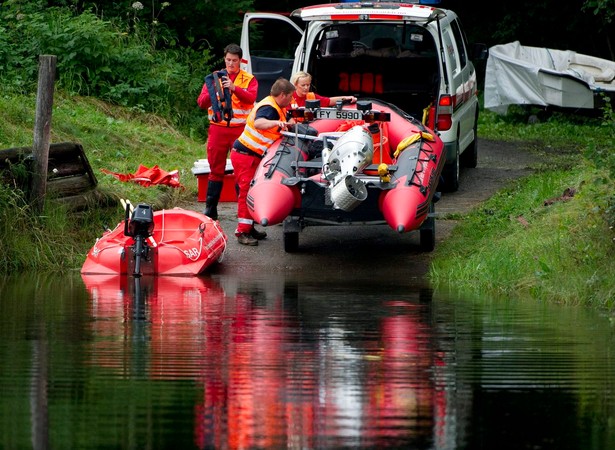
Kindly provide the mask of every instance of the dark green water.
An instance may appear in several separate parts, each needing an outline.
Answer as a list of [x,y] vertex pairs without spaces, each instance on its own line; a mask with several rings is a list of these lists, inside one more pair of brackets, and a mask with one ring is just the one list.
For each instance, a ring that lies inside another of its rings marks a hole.
[[269,277],[242,280],[234,277],[142,279],[137,287],[130,279],[92,277],[85,280],[79,277],[18,277],[0,281],[0,449],[44,448],[63,449],[128,448],[132,449],[373,448],[456,449],[615,449],[615,337],[612,317],[595,311],[523,301],[467,298],[414,286],[381,286],[365,283],[320,283]]

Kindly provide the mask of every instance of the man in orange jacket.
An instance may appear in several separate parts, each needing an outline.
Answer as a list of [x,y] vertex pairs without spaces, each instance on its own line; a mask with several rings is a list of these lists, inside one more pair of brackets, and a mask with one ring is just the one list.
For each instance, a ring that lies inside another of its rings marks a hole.
[[274,142],[281,137],[281,131],[287,130],[289,124],[295,122],[291,119],[287,122],[287,108],[291,103],[295,86],[286,79],[280,78],[274,82],[269,96],[260,101],[254,108],[248,117],[244,131],[235,142],[231,154],[231,160],[239,190],[237,208],[238,224],[235,234],[240,244],[247,245],[257,245],[259,240],[266,237],[266,233],[255,230],[253,220],[246,203],[248,190],[255,173],[262,158]]
[[[226,120],[218,114],[214,114],[214,108],[212,108],[212,98],[205,82],[197,101],[200,108],[207,109],[210,123],[207,144],[207,157],[210,167],[205,209],[204,214],[214,219],[218,218],[217,206],[222,192],[227,156],[233,144],[243,131],[248,115],[255,103],[258,89],[258,82],[254,76],[240,69],[240,64],[243,53],[242,49],[236,44],[228,44],[224,50],[224,58],[226,73],[220,80],[222,88],[229,90],[231,95],[232,113]],[[223,101],[223,99],[213,98],[217,101]]]

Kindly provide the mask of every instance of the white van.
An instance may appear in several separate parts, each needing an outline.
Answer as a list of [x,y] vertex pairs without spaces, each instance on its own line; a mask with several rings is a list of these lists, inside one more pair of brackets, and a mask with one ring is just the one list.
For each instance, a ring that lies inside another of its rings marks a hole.
[[[396,105],[439,133],[446,146],[447,163],[443,171],[443,191],[454,191],[458,189],[460,164],[470,167],[477,167],[477,124],[479,108],[476,71],[469,58],[468,45],[457,16],[454,12],[426,5],[390,2],[354,2],[308,6],[294,11],[288,16],[270,13],[245,13],[240,44],[244,53],[243,68],[254,74],[259,82],[259,100],[267,95],[271,84],[279,77],[289,78],[294,72],[302,70],[312,74],[313,91],[326,96],[353,95],[359,98],[377,98]],[[305,26],[304,30],[292,19]]]

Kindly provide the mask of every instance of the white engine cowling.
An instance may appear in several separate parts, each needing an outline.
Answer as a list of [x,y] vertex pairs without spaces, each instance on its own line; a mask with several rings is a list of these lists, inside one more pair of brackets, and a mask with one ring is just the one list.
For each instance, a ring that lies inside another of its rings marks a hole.
[[323,153],[323,175],[330,183],[330,193],[334,208],[350,211],[367,198],[367,189],[364,183],[359,179],[355,175],[372,163],[374,150],[372,137],[368,130],[360,126],[355,126],[339,137],[331,150],[325,149]]

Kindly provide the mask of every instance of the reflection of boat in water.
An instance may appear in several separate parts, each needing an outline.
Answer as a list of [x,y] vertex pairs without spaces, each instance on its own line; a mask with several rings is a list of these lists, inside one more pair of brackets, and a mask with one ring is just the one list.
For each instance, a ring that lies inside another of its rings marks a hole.
[[599,95],[604,94],[614,97],[615,93],[615,62],[597,57],[581,54],[568,50],[558,50],[524,46],[517,41],[510,43],[490,47],[485,76],[485,108],[504,114],[509,106],[513,104],[585,109],[594,109],[603,104]]
[[226,246],[227,238],[219,223],[202,214],[193,211],[177,208],[152,212],[148,205],[137,205],[131,219],[128,219],[128,206],[126,220],[117,225],[115,229],[106,233],[98,239],[90,251],[81,270],[83,274],[123,274],[194,275],[199,274],[212,264],[222,259]]
[[94,333],[101,337],[115,337],[111,339],[101,339],[95,346],[93,354],[94,364],[123,373],[140,375],[147,374],[153,378],[172,378],[180,376],[198,377],[202,351],[199,345],[201,329],[207,321],[223,307],[225,296],[220,286],[209,278],[199,277],[162,277],[156,276],[128,277],[120,275],[99,275],[81,274],[82,279],[91,298],[90,309],[93,320],[92,325]]
[[[89,360],[99,377],[120,376],[132,388],[147,394],[131,396],[132,409],[157,420],[172,413],[178,435],[191,431],[196,448],[287,448],[291,443],[302,448],[386,448],[421,448],[437,436],[441,440],[447,417],[445,375],[435,376],[444,364],[433,352],[429,322],[431,302],[421,299],[384,302],[375,301],[373,296],[362,297],[359,289],[344,294],[355,301],[362,313],[361,332],[355,332],[356,311],[338,310],[321,291],[285,284],[272,289],[272,279],[253,282],[235,279],[217,281],[203,277],[141,277],[81,275],[92,300],[90,304],[92,345]],[[151,426],[138,428],[136,432],[156,430]],[[126,438],[139,443],[133,434],[125,433]]]
[[432,250],[435,244],[435,230],[433,218],[427,215],[433,210],[432,201],[445,160],[442,142],[439,137],[413,118],[394,106],[377,100],[361,101],[354,105],[339,106],[335,108],[320,108],[319,100],[307,100],[305,109],[292,110],[293,116],[306,118],[307,123],[298,125],[294,133],[286,133],[271,146],[259,166],[248,195],[248,206],[255,220],[265,226],[284,222],[284,244],[287,251],[297,250],[299,232],[307,225],[370,224],[387,224],[395,231],[403,233],[421,229],[421,247],[425,250]]

